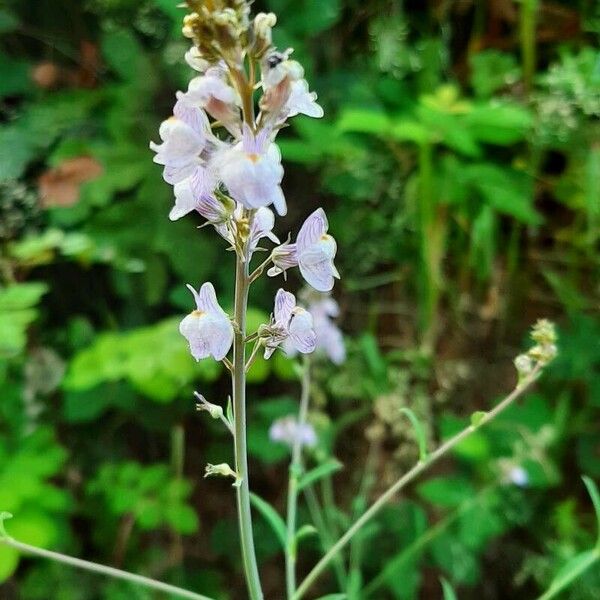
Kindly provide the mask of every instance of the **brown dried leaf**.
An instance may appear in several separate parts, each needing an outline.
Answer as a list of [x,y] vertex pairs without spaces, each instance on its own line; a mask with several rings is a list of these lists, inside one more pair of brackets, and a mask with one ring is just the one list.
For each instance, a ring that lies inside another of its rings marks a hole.
[[49,170],[42,174],[38,180],[38,186],[42,206],[46,208],[58,206],[70,206],[78,202],[81,183],[97,178],[103,171],[101,164],[91,157],[82,156],[68,159],[55,168]]

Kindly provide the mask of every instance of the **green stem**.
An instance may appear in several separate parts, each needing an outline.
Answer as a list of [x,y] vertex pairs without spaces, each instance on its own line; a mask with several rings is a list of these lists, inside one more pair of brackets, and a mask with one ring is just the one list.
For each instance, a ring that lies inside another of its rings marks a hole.
[[527,94],[531,92],[536,65],[536,13],[538,6],[538,0],[521,0],[519,29],[520,27],[520,36],[521,56],[524,86]]
[[422,335],[422,343],[425,348],[431,348],[434,344],[436,328],[436,321],[440,290],[440,272],[439,274],[441,250],[436,228],[435,200],[433,185],[433,145],[428,142],[423,142],[419,147],[419,214],[422,298],[421,305],[420,324]]
[[80,559],[59,553],[43,549],[20,542],[9,537],[0,537],[0,543],[3,543],[21,552],[34,555],[51,560],[74,567],[97,573],[118,579],[124,580],[151,589],[171,594],[177,597],[198,600],[214,600],[208,597],[181,588],[139,575],[120,570],[115,568]]
[[[302,441],[300,436],[295,437],[292,448],[292,456],[289,471],[289,477],[287,507],[285,564],[287,598],[291,600],[296,589],[296,562],[297,556],[296,527],[298,496],[298,481],[303,471],[302,450]],[[298,427],[302,428],[307,420],[308,409],[310,394],[310,359],[305,355],[303,362],[303,370],[301,384],[301,396],[298,417]]]
[[542,367],[538,364],[528,376],[507,396],[494,408],[483,416],[476,426],[472,424],[448,440],[428,456],[427,460],[420,462],[383,493],[354,523],[313,568],[298,588],[292,600],[296,600],[302,598],[328,565],[334,558],[371,519],[375,517],[384,506],[402,489],[449,452],[466,438],[470,436],[481,427],[491,421],[502,412],[524,393],[536,379]]
[[245,354],[246,318],[249,288],[249,265],[247,244],[245,244],[242,256],[236,254],[236,276],[234,318],[237,326],[234,335],[232,380],[233,384],[234,429],[235,470],[241,481],[240,485],[236,488],[238,516],[242,557],[245,575],[251,600],[262,600],[263,597],[254,546],[250,500],[249,477],[247,455],[246,422],[246,375]]
[[569,586],[587,570],[600,560],[600,550],[597,546],[587,554],[585,560],[580,562],[562,578],[554,584],[543,594],[537,600],[549,600],[555,597]]

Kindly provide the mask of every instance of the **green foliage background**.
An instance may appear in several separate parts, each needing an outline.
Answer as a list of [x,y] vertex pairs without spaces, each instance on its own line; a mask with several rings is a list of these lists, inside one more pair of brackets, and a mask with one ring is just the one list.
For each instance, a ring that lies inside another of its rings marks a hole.
[[[420,418],[430,447],[463,426],[473,411],[486,408],[515,382],[511,360],[526,344],[525,331],[537,317],[552,317],[560,328],[560,355],[534,393],[491,428],[472,437],[440,469],[414,487],[353,544],[347,588],[348,598],[441,598],[440,576],[446,577],[461,598],[533,598],[547,588],[563,564],[593,544],[595,519],[579,474],[600,478],[600,330],[599,307],[600,173],[600,8],[591,1],[401,2],[397,0],[263,0],[253,7],[278,13],[277,45],[294,49],[327,112],[323,120],[300,119],[279,138],[287,168],[285,190],[290,211],[279,233],[295,229],[315,206],[325,206],[339,247],[341,326],[348,335],[349,358],[344,366],[317,365],[311,417],[322,439],[311,460],[317,466],[335,456],[345,467],[322,490],[331,527],[341,530],[383,486],[418,458],[413,429],[400,409],[408,407]],[[181,11],[174,0],[6,0],[0,9],[0,508],[16,515],[6,528],[20,540],[148,574],[221,598],[243,598],[231,488],[226,482],[201,480],[204,464],[230,461],[229,441],[218,425],[194,411],[193,390],[224,404],[228,380],[219,364],[192,361],[176,326],[191,305],[183,283],[214,282],[225,304],[232,303],[232,260],[212,234],[192,218],[170,223],[171,194],[147,146],[192,74],[181,58],[188,46],[180,34]],[[294,412],[299,394],[293,362],[280,355],[268,363],[259,359],[250,373],[250,444],[254,490],[279,509],[285,500],[286,449],[269,441],[267,431],[272,419]],[[0,545],[1,598],[76,600],[151,598],[145,591],[30,559]],[[267,522],[256,516],[256,531],[268,599],[282,597],[282,571],[278,543]],[[268,317],[274,284],[258,283],[249,324],[257,326]],[[600,575],[590,570],[564,597],[589,600],[600,596]],[[305,539],[300,569],[307,570],[321,551],[314,537]],[[528,472],[525,488],[506,483],[517,465]],[[335,580],[323,578],[322,593],[334,590]]]

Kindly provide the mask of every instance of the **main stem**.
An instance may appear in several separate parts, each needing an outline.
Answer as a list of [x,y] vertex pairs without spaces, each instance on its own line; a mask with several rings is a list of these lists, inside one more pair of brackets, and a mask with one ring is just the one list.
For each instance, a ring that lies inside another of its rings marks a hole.
[[[303,470],[302,453],[302,443],[301,436],[297,435],[294,440],[292,448],[292,456],[289,471],[289,478],[287,508],[287,522],[285,558],[286,574],[286,587],[288,600],[291,600],[296,589],[296,560],[297,556],[296,523],[298,496],[298,482]],[[310,390],[310,359],[305,355],[303,362],[303,370],[301,388],[301,396],[298,417],[298,429],[301,430],[307,419]]]
[[476,425],[470,425],[440,446],[437,450],[430,454],[426,460],[420,462],[383,493],[362,515],[330,549],[310,572],[298,588],[292,600],[300,600],[329,564],[335,557],[352,539],[357,532],[368,522],[402,489],[466,438],[473,434],[477,429],[489,422],[502,412],[527,390],[536,379],[542,367],[538,365],[517,387],[494,408],[483,415]]
[[233,358],[233,374],[234,436],[235,462],[235,470],[241,481],[237,488],[237,505],[242,557],[245,575],[251,600],[263,600],[263,596],[258,569],[253,538],[247,453],[246,420],[246,380],[245,357],[246,318],[249,286],[249,262],[247,242],[243,250],[243,255],[236,254],[236,275],[234,316],[236,324],[236,329],[234,335]]

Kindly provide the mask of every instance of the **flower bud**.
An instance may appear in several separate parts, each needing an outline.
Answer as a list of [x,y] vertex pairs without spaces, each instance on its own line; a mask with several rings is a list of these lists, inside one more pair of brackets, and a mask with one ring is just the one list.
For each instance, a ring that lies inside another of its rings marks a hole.
[[254,36],[253,44],[250,51],[253,56],[259,59],[263,56],[272,45],[272,29],[275,25],[277,21],[276,15],[273,13],[264,13],[262,12],[257,14],[254,20],[253,32]]
[[224,412],[221,406],[216,405],[209,402],[200,394],[196,394],[200,402],[196,404],[196,409],[200,411],[204,411],[208,412],[213,419],[220,419],[224,417]]
[[516,369],[518,374],[519,380],[521,380],[532,372],[534,365],[532,359],[529,355],[525,354],[521,354],[515,358],[514,363]]
[[207,464],[204,477],[215,476],[232,477],[235,479],[234,486],[238,488],[241,483],[241,479],[235,471],[226,463],[222,463],[217,465]]

